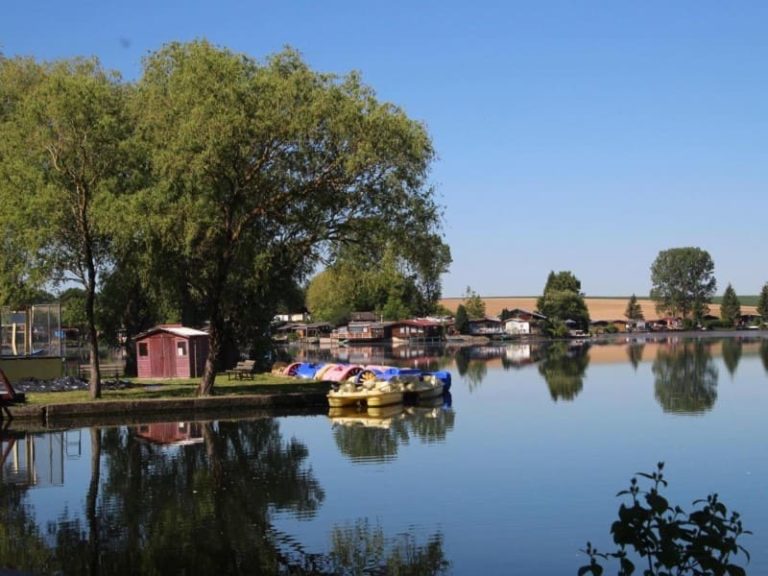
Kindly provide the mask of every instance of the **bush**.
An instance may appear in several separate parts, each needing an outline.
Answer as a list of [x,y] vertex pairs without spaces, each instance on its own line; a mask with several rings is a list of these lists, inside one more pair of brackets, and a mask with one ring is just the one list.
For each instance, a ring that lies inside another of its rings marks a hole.
[[[643,571],[644,576],[691,575],[741,576],[746,574],[743,567],[731,563],[731,557],[743,552],[749,562],[749,552],[736,541],[741,535],[752,533],[743,529],[740,515],[734,511],[729,515],[726,507],[714,493],[703,500],[694,501],[693,505],[702,507],[686,515],[680,506],[672,507],[661,494],[659,489],[668,485],[662,474],[664,465],[662,461],[653,474],[639,473],[632,478],[629,489],[621,491],[616,496],[629,496],[629,506],[622,503],[619,509],[619,518],[611,527],[614,543],[618,545],[616,552],[601,553],[588,542],[584,553],[590,557],[590,563],[579,568],[578,575],[592,574],[596,576],[604,574],[600,560],[619,559],[619,576],[632,575],[636,569],[629,552],[634,559],[640,558],[648,566]],[[650,489],[642,492],[638,484],[638,476],[651,482]]]

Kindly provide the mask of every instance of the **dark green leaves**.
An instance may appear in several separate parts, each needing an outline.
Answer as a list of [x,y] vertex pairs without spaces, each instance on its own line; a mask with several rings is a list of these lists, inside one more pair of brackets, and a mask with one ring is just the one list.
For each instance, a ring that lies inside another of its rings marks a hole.
[[[739,514],[734,512],[729,517],[727,508],[715,493],[693,504],[702,506],[687,516],[679,506],[671,507],[666,498],[659,493],[659,488],[667,485],[662,473],[664,463],[660,462],[653,473],[639,473],[631,479],[630,489],[619,492],[620,496],[631,496],[631,505],[620,504],[617,520],[611,525],[611,534],[619,549],[611,553],[601,553],[589,543],[583,552],[589,556],[590,563],[580,568],[577,574],[599,574],[603,572],[599,560],[618,559],[620,564],[619,575],[634,574],[635,566],[628,556],[628,550],[646,566],[642,574],[649,576],[718,575],[738,576],[746,574],[743,568],[731,562],[731,557],[743,553],[749,562],[749,554],[737,541],[741,535],[751,533],[743,529]],[[637,477],[650,481],[651,487],[642,492]]]

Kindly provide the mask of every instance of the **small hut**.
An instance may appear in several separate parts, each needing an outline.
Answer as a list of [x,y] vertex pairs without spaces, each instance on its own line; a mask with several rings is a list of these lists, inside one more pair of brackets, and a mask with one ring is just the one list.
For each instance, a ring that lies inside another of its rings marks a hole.
[[139,378],[193,378],[202,376],[209,349],[209,335],[205,332],[176,324],[171,325],[167,324],[157,326],[136,337],[137,355],[137,370]]

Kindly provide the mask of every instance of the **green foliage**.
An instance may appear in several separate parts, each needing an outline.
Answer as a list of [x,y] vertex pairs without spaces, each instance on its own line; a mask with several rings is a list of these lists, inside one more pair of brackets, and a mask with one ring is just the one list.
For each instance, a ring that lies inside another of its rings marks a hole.
[[649,296],[656,302],[657,311],[676,317],[693,320],[694,324],[699,322],[708,311],[708,306],[716,289],[716,280],[714,276],[714,264],[708,252],[696,247],[685,247],[666,250],[659,253],[651,268],[651,276],[652,288]]
[[[358,243],[384,245],[383,238],[399,238],[411,249],[410,269],[418,275],[432,298],[439,294],[439,274],[451,259],[439,236],[440,210],[425,179],[434,154],[427,131],[395,106],[379,102],[356,73],[343,77],[313,72],[292,49],[274,55],[264,63],[199,41],[169,44],[146,59],[144,74],[138,85],[133,109],[141,139],[140,146],[148,151],[153,180],[137,201],[144,209],[135,224],[150,241],[154,256],[173,263],[187,274],[173,273],[187,284],[187,293],[202,304],[210,323],[211,351],[200,393],[211,393],[216,362],[224,344],[227,324],[251,314],[251,322],[235,334],[238,339],[260,338],[279,294],[275,287],[306,278],[320,258],[333,257],[344,247]],[[390,312],[400,314],[391,282],[383,304]],[[433,249],[417,251],[429,242]],[[250,313],[255,303],[259,314]]]
[[768,322],[768,283],[765,283],[762,288],[759,297],[757,305],[757,314],[761,316],[763,322]]
[[[434,153],[427,130],[394,105],[380,101],[355,72],[344,77],[314,72],[290,48],[261,62],[202,41],[169,44],[146,58],[143,75],[137,83],[125,84],[93,60],[82,59],[43,64],[23,59],[0,59],[0,303],[25,303],[39,288],[64,279],[80,281],[86,295],[83,302],[94,362],[97,355],[96,312],[111,338],[121,329],[129,334],[150,319],[175,320],[194,326],[210,321],[211,351],[200,393],[211,393],[216,371],[227,352],[247,349],[259,356],[268,339],[268,324],[280,304],[295,301],[296,287],[304,283],[319,261],[343,264],[358,259],[361,291],[352,294],[374,303],[371,307],[391,319],[430,312],[440,297],[440,277],[452,259],[441,234],[442,210],[427,179]],[[350,311],[338,305],[323,314],[339,319]],[[98,366],[94,366],[92,383],[99,389]]]
[[643,312],[635,294],[632,294],[628,302],[624,315],[629,320],[643,320],[644,318]]
[[[636,563],[645,565],[642,573],[646,576],[679,576],[690,575],[737,576],[746,574],[744,568],[733,562],[731,558],[743,553],[749,562],[749,553],[738,541],[740,537],[751,532],[743,529],[741,518],[737,512],[730,513],[717,494],[711,494],[705,499],[694,501],[695,510],[688,514],[679,506],[672,506],[660,491],[668,485],[663,474],[664,463],[660,462],[653,473],[638,473],[632,478],[628,489],[620,491],[617,496],[628,496],[629,504],[621,503],[617,519],[610,527],[614,542],[618,547],[615,552],[602,553],[589,542],[583,552],[589,556],[590,563],[579,568],[578,575],[591,574],[597,576],[603,574],[602,560],[618,559],[620,576],[628,576],[635,573]],[[651,486],[647,489],[642,489],[640,480],[646,480]]]
[[112,226],[117,219],[111,211],[115,197],[131,188],[129,141],[133,124],[127,118],[126,88],[115,74],[104,70],[96,60],[77,59],[40,65],[24,60],[0,60],[2,78],[10,80],[10,88],[2,88],[7,102],[0,125],[0,204],[5,206],[3,215],[12,217],[13,242],[0,237],[8,245],[10,258],[1,257],[0,270],[18,289],[29,283],[76,281],[84,288],[84,304],[91,354],[91,393],[94,398],[100,397],[100,378],[98,366],[98,337],[96,329],[95,304],[99,276],[112,262]]
[[548,277],[545,285],[544,292],[551,291],[567,291],[579,293],[581,292],[581,283],[571,271],[561,271],[557,273],[551,271]]
[[356,304],[354,300],[354,283],[357,278],[347,276],[346,281],[343,274],[344,266],[338,266],[333,268],[329,268],[319,273],[309,282],[306,293],[306,305],[312,315],[313,319],[317,321],[325,321],[335,325],[342,325],[348,322],[352,312],[356,310]]
[[61,307],[61,322],[62,326],[70,328],[77,328],[83,335],[87,329],[87,318],[85,312],[85,292],[80,288],[73,287],[65,290],[59,295],[59,299]]
[[567,329],[563,332],[563,327],[568,320],[575,322],[576,329],[588,331],[590,322],[589,313],[583,295],[580,291],[581,287],[580,281],[570,271],[561,271],[556,274],[553,270],[549,275],[545,286],[543,295],[537,300],[537,310],[547,318],[545,329],[550,336],[557,337],[567,334]]
[[463,300],[463,304],[467,314],[468,314],[469,318],[478,319],[485,318],[486,310],[485,302],[483,300],[479,295],[468,286],[467,285]]
[[720,309],[720,316],[724,325],[728,327],[732,327],[736,325],[740,322],[741,312],[741,307],[740,302],[733,287],[729,283],[724,293]]
[[454,320],[454,327],[456,331],[460,334],[467,334],[469,329],[469,316],[465,307],[463,304],[459,304],[457,308]]
[[333,265],[314,277],[310,282],[307,291],[307,306],[315,319],[340,324],[346,323],[351,312],[372,310],[387,320],[397,320],[428,312],[432,305],[425,305],[425,299],[413,277],[406,275],[404,259],[398,257],[393,244],[389,243],[375,260],[367,253],[379,251],[370,247],[365,251],[354,248],[344,251]]

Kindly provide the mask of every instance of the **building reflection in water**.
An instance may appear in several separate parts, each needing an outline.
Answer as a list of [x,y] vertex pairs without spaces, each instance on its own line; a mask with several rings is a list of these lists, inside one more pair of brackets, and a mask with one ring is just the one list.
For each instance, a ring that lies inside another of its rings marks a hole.
[[32,487],[62,486],[64,482],[64,463],[66,459],[78,459],[82,456],[81,430],[54,432],[42,434],[32,434],[5,429],[0,432],[0,483]]
[[165,422],[163,423],[154,423],[141,425],[135,428],[134,432],[137,437],[148,442],[159,445],[186,445],[204,442],[202,423],[198,422]]

